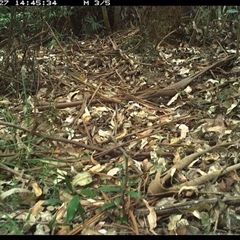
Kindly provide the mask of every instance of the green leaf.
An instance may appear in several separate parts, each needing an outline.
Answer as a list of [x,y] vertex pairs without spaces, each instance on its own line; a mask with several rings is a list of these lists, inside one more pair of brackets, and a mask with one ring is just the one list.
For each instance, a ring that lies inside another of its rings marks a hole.
[[1,5],[1,8],[0,13],[2,16],[1,15],[1,20],[5,18],[6,18],[7,15],[9,11],[9,7],[7,6]]
[[99,188],[98,189],[98,190],[106,192],[121,192],[121,188],[119,187],[104,186]]
[[108,209],[114,206],[116,206],[114,202],[110,202],[112,203],[103,204],[101,207],[101,211],[102,210]]
[[85,221],[84,210],[80,202],[79,203],[78,211],[81,217],[83,222]]
[[72,195],[74,191],[73,192],[73,188],[70,180],[68,176],[66,175],[64,175],[65,181],[67,188]]
[[119,223],[122,225],[128,225],[128,216],[126,215],[122,216],[121,216],[119,220]]
[[58,198],[52,198],[50,199],[45,200],[42,204],[42,206],[51,205],[55,205],[63,202]]
[[52,40],[48,43],[48,47],[55,46],[56,45],[56,41],[54,39]]
[[80,202],[80,200],[78,195],[77,195],[73,197],[69,203],[67,208],[67,212],[66,223],[71,223],[74,218],[77,212],[79,213],[81,217],[83,222],[85,221],[84,210]]
[[48,225],[50,228],[51,230],[52,228],[53,227],[56,220],[57,214],[55,214],[51,221],[50,221]]
[[80,194],[87,196],[92,198],[96,196],[95,192],[92,190],[88,188],[81,190]]
[[134,198],[139,199],[140,197],[138,193],[133,191],[126,191],[127,194]]
[[117,198],[115,198],[112,202],[108,203],[102,205],[101,210],[104,210],[109,208],[118,206],[121,201],[121,198],[119,197]]
[[66,223],[68,223],[72,222],[73,218],[74,220],[75,215],[78,210],[80,204],[79,201],[79,196],[77,195],[73,197],[69,203],[67,207],[67,212]]
[[117,199],[116,197],[113,201],[116,206],[119,205],[120,201],[121,203],[121,198],[119,196]]

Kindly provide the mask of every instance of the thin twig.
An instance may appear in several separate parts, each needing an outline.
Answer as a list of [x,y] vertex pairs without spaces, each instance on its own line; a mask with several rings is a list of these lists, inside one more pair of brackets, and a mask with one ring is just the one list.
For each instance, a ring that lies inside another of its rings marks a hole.
[[[23,173],[21,171],[21,173],[10,168],[1,163],[0,164],[0,168],[1,168],[13,174],[18,176],[22,176]],[[31,179],[31,176],[27,175],[24,175],[25,178],[30,179]]]
[[158,49],[161,44],[168,36],[177,31],[177,29],[174,30],[169,33],[164,37],[163,38],[156,46],[155,49]]

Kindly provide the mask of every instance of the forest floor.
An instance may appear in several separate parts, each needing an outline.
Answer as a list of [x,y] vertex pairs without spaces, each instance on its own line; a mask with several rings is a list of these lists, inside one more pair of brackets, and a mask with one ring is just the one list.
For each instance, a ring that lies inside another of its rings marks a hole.
[[215,44],[205,47],[189,47],[186,43],[176,47],[159,45],[153,50],[143,50],[137,45],[138,29],[114,33],[110,37],[85,40],[73,40],[62,45],[58,43],[40,48],[34,52],[37,63],[34,85],[35,93],[29,94],[27,88],[31,74],[28,67],[23,69],[21,82],[26,86],[17,99],[8,95],[1,97],[0,136],[0,234],[49,235],[177,235],[203,234],[232,235],[239,234],[240,168],[239,158],[240,128],[239,96],[240,92],[239,68],[239,59],[234,58],[234,50],[228,49],[224,50]]

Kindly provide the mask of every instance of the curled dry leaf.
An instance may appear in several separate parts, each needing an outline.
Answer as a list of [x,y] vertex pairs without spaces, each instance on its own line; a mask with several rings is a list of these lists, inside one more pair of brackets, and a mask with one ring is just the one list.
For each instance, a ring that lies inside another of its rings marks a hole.
[[154,194],[163,193],[168,191],[168,189],[164,187],[160,178],[161,174],[161,171],[159,170],[156,175],[154,179],[151,182],[148,188],[148,193],[150,194]]
[[143,200],[143,201],[148,209],[150,213],[149,213],[147,217],[149,225],[149,229],[150,231],[154,230],[155,227],[156,229],[157,223],[157,217],[156,213],[154,209],[154,207],[151,207],[148,202],[144,199]]
[[184,192],[185,192],[185,196],[189,197],[193,195],[195,193],[197,196],[198,194],[198,188],[194,186],[184,186],[182,187],[181,187],[178,193],[178,195],[180,195]]

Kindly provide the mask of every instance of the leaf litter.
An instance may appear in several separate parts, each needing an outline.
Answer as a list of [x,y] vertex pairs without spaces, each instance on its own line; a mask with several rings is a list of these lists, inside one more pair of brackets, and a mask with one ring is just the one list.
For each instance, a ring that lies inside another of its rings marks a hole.
[[127,49],[127,42],[139,32],[135,30],[114,33],[108,38],[82,41],[74,39],[63,46],[41,47],[36,57],[39,63],[39,88],[34,96],[29,96],[26,103],[9,98],[1,99],[2,114],[0,122],[1,149],[0,178],[0,226],[2,234],[51,235],[79,234],[86,235],[142,235],[239,234],[239,163],[239,90],[238,61],[233,54],[220,53],[213,55],[214,48],[204,49],[197,47],[182,46],[169,48],[158,46],[158,55],[150,63],[138,53]]

